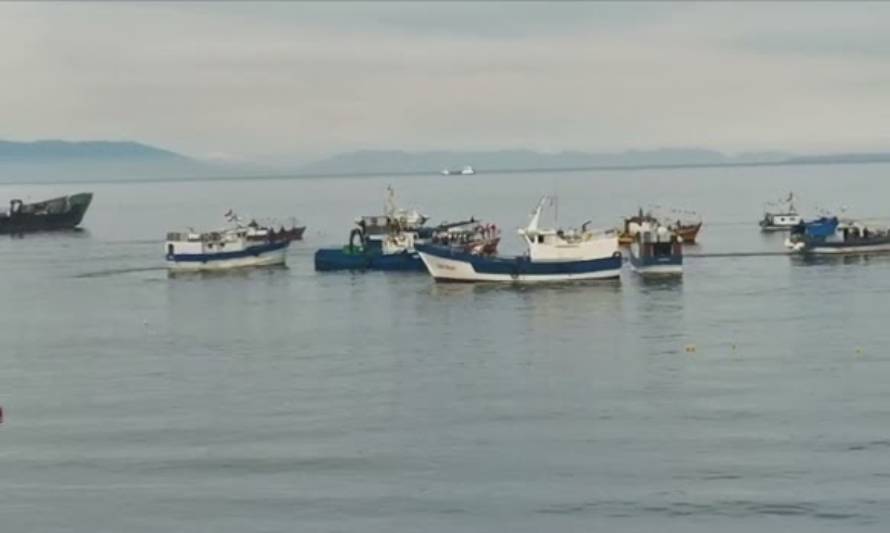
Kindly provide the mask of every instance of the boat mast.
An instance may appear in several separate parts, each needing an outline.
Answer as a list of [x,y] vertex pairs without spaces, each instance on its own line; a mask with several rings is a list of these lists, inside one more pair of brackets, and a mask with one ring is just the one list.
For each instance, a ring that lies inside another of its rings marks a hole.
[[394,217],[396,211],[395,194],[393,189],[390,184],[387,187],[387,195],[385,199],[384,206],[384,214],[390,218]]
[[537,231],[540,217],[543,209],[544,204],[549,200],[549,197],[545,195],[540,200],[536,207],[532,213],[530,220],[526,228],[526,232],[533,232]]
[[558,205],[559,199],[558,201],[558,196],[554,196],[553,198],[552,196],[551,202],[554,207],[554,226],[555,228],[559,228],[559,216]]

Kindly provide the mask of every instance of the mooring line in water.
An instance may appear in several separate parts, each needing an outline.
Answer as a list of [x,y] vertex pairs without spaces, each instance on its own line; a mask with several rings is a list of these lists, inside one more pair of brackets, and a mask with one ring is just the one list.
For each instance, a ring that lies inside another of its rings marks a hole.
[[143,267],[131,268],[111,269],[99,271],[82,273],[74,276],[76,278],[88,278],[109,276],[114,275],[163,270],[167,268],[163,266],[157,266],[153,267]]

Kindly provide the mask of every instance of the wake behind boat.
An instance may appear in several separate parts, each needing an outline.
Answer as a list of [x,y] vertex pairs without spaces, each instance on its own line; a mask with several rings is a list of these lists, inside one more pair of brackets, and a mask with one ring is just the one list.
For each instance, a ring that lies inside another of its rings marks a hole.
[[15,199],[11,201],[8,211],[0,212],[0,234],[17,234],[29,232],[73,229],[80,224],[92,200],[92,193],[81,193],[34,203],[25,203],[21,200]]
[[221,270],[248,267],[283,265],[286,261],[286,252],[291,242],[302,236],[302,228],[281,229],[277,231],[272,227],[263,226],[254,221],[243,226],[235,215],[229,212],[229,222],[235,222],[235,226],[215,231],[197,232],[190,230],[186,232],[171,232],[167,234],[166,245],[166,260],[168,269],[172,271],[198,271]]
[[416,248],[428,270],[436,281],[475,282],[544,282],[619,278],[623,259],[618,249],[618,235],[614,230],[588,230],[586,222],[580,229],[564,230],[538,228],[544,204],[550,199],[544,196],[536,207],[527,226],[517,231],[528,248],[527,255],[512,257],[483,256],[434,245],[423,245]]

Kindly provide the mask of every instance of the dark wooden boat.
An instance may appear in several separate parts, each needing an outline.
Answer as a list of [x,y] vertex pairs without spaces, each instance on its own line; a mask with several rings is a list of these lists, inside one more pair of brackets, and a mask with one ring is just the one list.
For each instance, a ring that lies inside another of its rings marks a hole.
[[92,193],[80,193],[72,195],[60,197],[40,202],[26,204],[19,199],[11,200],[8,212],[0,212],[0,234],[16,234],[31,232],[73,229],[80,224],[92,200]]
[[682,238],[683,242],[687,244],[695,244],[696,242],[697,236],[702,226],[702,222],[692,223],[685,223],[678,221],[676,223],[668,226],[669,229]]
[[685,244],[696,244],[697,236],[702,226],[702,221],[685,221],[678,219],[673,222],[663,219],[667,217],[657,217],[648,212],[644,213],[641,207],[637,214],[624,219],[624,226],[619,231],[619,243],[622,245],[629,245],[634,242],[637,229],[645,223],[654,224],[662,224],[682,239]]

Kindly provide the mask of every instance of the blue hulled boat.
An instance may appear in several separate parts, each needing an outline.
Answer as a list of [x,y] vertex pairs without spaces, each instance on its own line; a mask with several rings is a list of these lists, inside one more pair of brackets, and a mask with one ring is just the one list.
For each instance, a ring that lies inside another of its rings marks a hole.
[[315,269],[319,271],[350,270],[418,271],[423,271],[425,268],[413,246],[414,234],[401,234],[407,242],[401,243],[394,238],[386,242],[386,238],[376,238],[365,235],[359,230],[353,230],[350,236],[350,244],[340,248],[325,248],[317,250],[314,257]]
[[352,270],[424,271],[425,267],[416,250],[417,245],[432,243],[460,250],[472,251],[484,255],[495,253],[499,239],[498,230],[492,225],[482,224],[473,219],[452,223],[444,223],[437,226],[426,226],[427,217],[414,210],[408,211],[395,208],[394,192],[390,189],[384,216],[362,216],[355,221],[357,226],[350,234],[349,242],[345,247],[318,249],[314,259],[316,271]]
[[886,252],[890,251],[890,232],[885,228],[875,228],[853,220],[842,220],[835,216],[831,216],[801,223],[791,229],[791,233],[785,244],[791,251],[806,254],[840,254]]
[[586,222],[580,230],[539,229],[538,225],[543,208],[549,197],[543,197],[535,209],[527,226],[519,230],[519,235],[528,248],[527,255],[512,257],[485,256],[433,245],[418,245],[417,249],[428,270],[436,281],[475,282],[544,282],[619,278],[622,264],[622,257],[618,249],[618,236],[615,230],[588,231]]
[[669,228],[657,222],[644,222],[639,228],[630,247],[630,257],[629,262],[632,270],[643,276],[650,275],[678,275],[683,273],[683,261],[682,238]]

